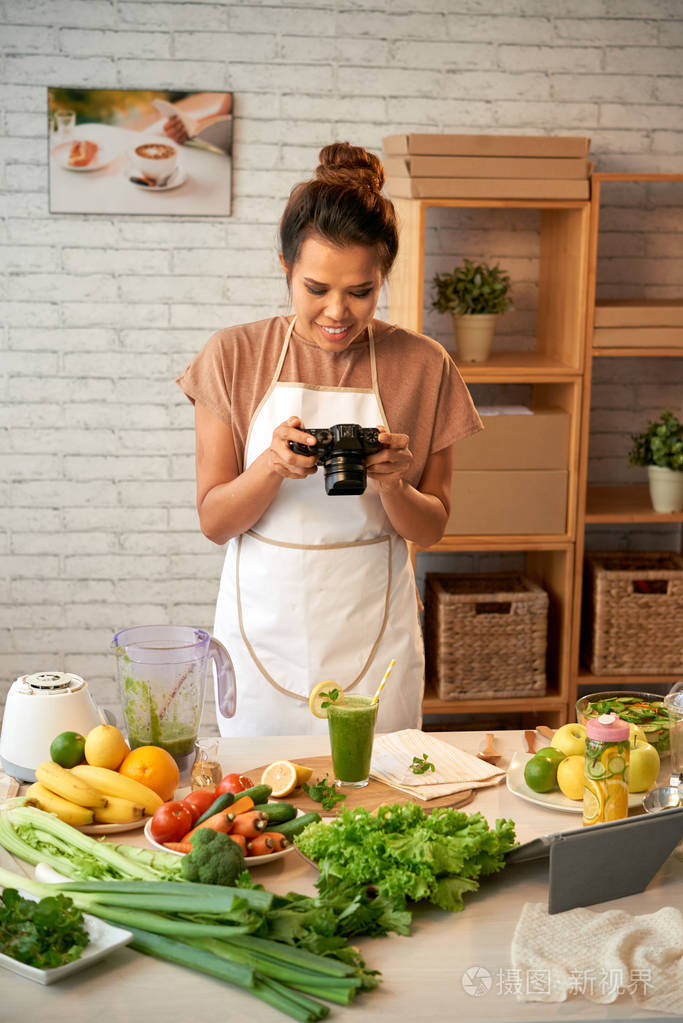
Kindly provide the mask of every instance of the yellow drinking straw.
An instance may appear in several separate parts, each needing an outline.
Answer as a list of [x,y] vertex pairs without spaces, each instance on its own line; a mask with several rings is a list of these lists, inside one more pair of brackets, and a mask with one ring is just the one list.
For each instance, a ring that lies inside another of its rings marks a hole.
[[392,669],[396,662],[395,659],[392,659],[389,664],[381,681],[373,698],[371,702],[375,704],[378,700],[379,696],[383,689],[390,674]]

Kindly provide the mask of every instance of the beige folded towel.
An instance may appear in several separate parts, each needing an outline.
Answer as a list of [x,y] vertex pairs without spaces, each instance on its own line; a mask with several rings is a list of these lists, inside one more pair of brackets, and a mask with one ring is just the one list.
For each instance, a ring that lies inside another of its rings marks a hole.
[[544,904],[526,903],[523,909],[512,940],[512,964],[519,982],[518,1001],[560,1002],[572,995],[581,995],[596,1003],[606,1004],[628,995],[643,1009],[671,1013],[683,1018],[683,917],[678,909],[665,907],[649,915],[635,916],[616,910],[599,913],[580,908],[549,916]]
[[[374,742],[371,767],[371,776],[398,790],[409,794],[419,800],[426,801],[455,793],[498,783],[505,775],[505,771],[426,733],[416,729],[407,729],[402,731],[376,735]],[[436,770],[416,775],[409,769],[414,757],[422,758],[425,753]]]
[[17,795],[19,791],[20,785],[19,781],[11,776],[7,775],[4,771],[0,769],[0,801],[11,798]]

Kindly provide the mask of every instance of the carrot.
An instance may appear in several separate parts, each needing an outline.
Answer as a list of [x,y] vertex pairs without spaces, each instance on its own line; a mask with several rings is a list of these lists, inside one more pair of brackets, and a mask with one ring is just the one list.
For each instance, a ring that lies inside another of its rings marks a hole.
[[230,833],[228,837],[239,846],[244,856],[247,854],[247,841],[243,835]]
[[254,803],[251,797],[245,796],[236,800],[230,807],[228,811],[228,815],[231,819],[243,813],[253,810],[254,807]]
[[247,842],[247,856],[256,856],[265,855],[275,851],[273,839],[269,836],[265,834],[261,834]]
[[248,839],[254,838],[267,827],[268,821],[268,817],[264,812],[252,810],[241,814],[234,819],[229,831],[230,835],[236,834],[241,835]]
[[198,831],[202,829],[208,828],[218,832],[227,833],[229,832],[231,824],[227,811],[221,811],[197,826],[184,836],[182,842],[189,842],[194,834]]
[[291,843],[285,836],[278,832],[269,832],[263,831],[259,837],[267,837],[273,840],[274,847],[274,851],[281,851],[287,848]]
[[192,851],[192,844],[187,841],[183,841],[179,842],[171,842],[163,843],[165,848],[176,852],[184,853],[188,853]]

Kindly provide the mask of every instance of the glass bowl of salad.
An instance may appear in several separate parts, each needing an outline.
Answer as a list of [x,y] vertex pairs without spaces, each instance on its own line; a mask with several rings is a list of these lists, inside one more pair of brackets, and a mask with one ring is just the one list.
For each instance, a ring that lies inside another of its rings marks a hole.
[[577,722],[585,725],[587,719],[614,712],[623,720],[636,725],[642,729],[649,743],[655,747],[661,757],[670,750],[669,717],[661,695],[646,692],[621,690],[587,694],[579,699],[576,704],[576,714]]

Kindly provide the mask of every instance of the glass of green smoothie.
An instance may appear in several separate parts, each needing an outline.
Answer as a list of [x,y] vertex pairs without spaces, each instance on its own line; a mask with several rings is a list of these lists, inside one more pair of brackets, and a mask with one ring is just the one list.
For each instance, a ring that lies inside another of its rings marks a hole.
[[360,788],[368,784],[378,704],[372,696],[348,695],[342,702],[329,704],[327,713],[333,768],[336,786]]

